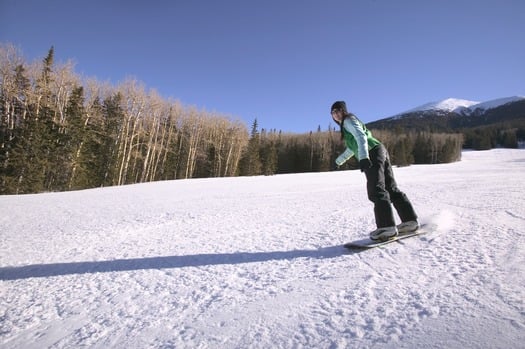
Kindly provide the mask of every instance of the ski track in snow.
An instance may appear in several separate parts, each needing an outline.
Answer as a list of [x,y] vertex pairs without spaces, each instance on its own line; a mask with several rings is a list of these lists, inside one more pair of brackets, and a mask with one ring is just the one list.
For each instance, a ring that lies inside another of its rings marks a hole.
[[7,348],[412,348],[525,348],[525,257],[524,248],[525,224],[524,185],[525,150],[498,149],[484,152],[464,152],[462,162],[439,165],[421,165],[394,169],[400,188],[408,194],[423,221],[434,227],[433,232],[366,251],[346,251],[340,244],[363,237],[374,228],[372,205],[366,199],[364,176],[358,171],[232,178],[183,180],[63,193],[0,197],[0,347]]

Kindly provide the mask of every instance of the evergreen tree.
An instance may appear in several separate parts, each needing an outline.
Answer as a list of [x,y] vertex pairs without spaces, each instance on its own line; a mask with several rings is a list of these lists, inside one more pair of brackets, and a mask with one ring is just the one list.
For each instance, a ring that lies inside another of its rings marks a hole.
[[78,154],[77,163],[79,167],[78,172],[74,175],[71,183],[72,189],[91,188],[103,186],[107,169],[110,167],[110,155],[106,152],[111,150],[111,141],[107,136],[106,116],[104,113],[105,107],[97,97],[90,107],[90,114],[88,119],[86,120],[83,135],[82,145],[78,147],[81,149]]
[[257,119],[255,119],[253,123],[249,141],[248,142],[247,148],[241,161],[240,168],[240,174],[246,176],[251,176],[258,175],[262,174],[262,165],[260,157],[260,138],[259,136]]
[[66,160],[69,168],[68,175],[68,189],[80,189],[89,187],[86,176],[88,164],[85,162],[84,149],[87,137],[86,129],[87,125],[87,117],[84,106],[84,92],[82,86],[73,89],[72,93],[69,99],[66,111],[68,116],[67,133],[65,139],[65,153],[69,155]]
[[518,148],[518,140],[515,129],[507,129],[509,130],[504,130],[500,132],[500,138],[498,142],[500,145],[506,148]]
[[449,163],[458,160],[457,149],[461,150],[461,145],[454,141],[454,139],[450,137],[445,142],[441,149],[441,152],[438,163]]
[[484,129],[476,129],[473,134],[472,143],[472,148],[476,150],[488,150],[492,148],[492,144],[493,142],[491,138],[490,133],[488,130]]
[[[30,88],[30,83],[29,79],[26,75],[25,67],[20,63],[14,70],[14,81],[12,91],[7,91],[6,86],[2,85],[0,91],[0,177],[0,194],[15,193],[18,185],[17,181],[19,169],[24,165],[24,160],[16,156],[16,148],[22,147],[21,143],[25,143],[23,137],[27,126],[27,122],[26,118],[28,113],[27,104],[27,98]],[[9,78],[4,76],[4,83]],[[23,151],[23,148],[18,149]]]
[[16,157],[16,169],[14,174],[16,177],[16,186],[15,193],[29,193],[40,192],[50,189],[54,183],[56,171],[60,170],[53,161],[53,156],[57,145],[58,131],[53,119],[55,114],[52,108],[52,95],[50,87],[52,77],[51,75],[54,58],[54,50],[52,46],[43,62],[43,68],[36,87],[36,105],[30,105],[28,108],[28,115],[20,129],[19,138],[13,150],[13,156]]
[[401,137],[395,144],[392,153],[392,163],[398,166],[407,166],[414,162],[414,158],[412,152],[412,148],[408,139],[408,137]]
[[423,133],[419,133],[416,138],[414,144],[414,148],[413,155],[415,164],[427,164],[431,163],[432,150],[431,145],[430,139]]
[[260,157],[261,161],[262,169],[262,174],[267,175],[272,175],[276,173],[278,168],[278,154],[276,141],[271,137],[261,137]]
[[103,167],[99,169],[102,179],[101,186],[110,186],[117,185],[118,181],[118,172],[117,168],[118,164],[118,144],[119,130],[123,127],[124,113],[121,106],[122,100],[122,95],[118,93],[105,99],[103,107],[104,119],[102,129],[103,130],[102,139],[100,146],[100,165]]

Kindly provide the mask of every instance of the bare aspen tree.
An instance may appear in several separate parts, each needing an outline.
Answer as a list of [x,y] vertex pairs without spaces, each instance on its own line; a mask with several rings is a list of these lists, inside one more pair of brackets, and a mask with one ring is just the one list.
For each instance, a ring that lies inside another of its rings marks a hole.
[[184,178],[192,178],[193,174],[195,170],[196,158],[199,144],[201,140],[203,134],[204,124],[202,118],[202,114],[194,108],[190,108],[185,119],[185,124],[186,136],[188,137],[187,152],[187,158]]
[[[229,173],[231,167],[233,167],[232,162],[233,155],[235,147],[236,141],[234,125],[228,129],[228,147],[227,149],[225,162],[223,176],[228,176],[230,172]],[[234,174],[236,169],[235,168],[233,172]]]
[[150,176],[150,174],[153,170],[154,162],[158,148],[158,141],[159,137],[162,113],[162,101],[158,95],[154,92],[150,92],[147,98],[148,103],[147,108],[149,114],[147,120],[145,120],[147,141],[145,138],[145,153],[142,162],[142,167],[140,181],[141,182],[147,181]]
[[157,124],[155,152],[154,151],[149,172],[146,177],[146,181],[153,181],[157,179],[157,172],[162,172],[161,168],[164,160],[166,160],[168,144],[170,144],[171,132],[172,134],[174,126],[170,122],[171,105],[163,100],[159,106],[159,119]]
[[210,166],[211,166],[210,176],[215,177],[220,176],[222,165],[222,155],[224,143],[224,139],[228,121],[226,119],[219,116],[214,116],[211,123],[209,124],[207,141],[209,149],[213,149],[213,154],[208,154],[208,156],[213,156],[213,158],[207,160],[211,162]]
[[54,101],[54,107],[55,113],[53,121],[62,127],[60,133],[64,132],[64,127],[66,120],[65,110],[71,93],[74,87],[80,85],[80,81],[73,71],[74,66],[72,62],[67,63],[59,66],[55,65],[52,74],[53,77],[50,83],[50,88]]
[[9,178],[4,170],[8,167],[11,161],[11,151],[15,136],[15,129],[17,125],[20,125],[27,112],[27,96],[29,85],[29,81],[25,76],[23,62],[20,51],[12,45],[0,45],[0,96],[2,96],[3,108],[3,112],[0,116],[0,134],[3,134],[0,138],[0,158],[4,158],[0,165],[0,194],[6,193],[10,193],[9,182],[13,182],[13,178]]
[[[16,118],[20,116],[15,114],[15,105],[17,104],[24,107],[23,109],[27,109],[27,98],[24,96],[26,91],[20,89],[21,87],[17,81],[17,72],[23,73],[20,69],[23,69],[23,60],[18,49],[12,45],[0,46],[0,82],[1,94],[5,97],[3,98],[4,106],[4,112],[0,119],[0,128],[4,128],[7,130],[14,130],[16,122]],[[7,139],[3,139],[3,142],[12,140],[12,135],[9,131]],[[2,143],[0,147],[4,148],[6,144]]]
[[145,94],[142,86],[138,86],[136,80],[128,80],[121,86],[123,95],[125,99],[124,110],[125,120],[118,140],[119,144],[117,156],[118,160],[117,166],[118,168],[118,176],[116,184],[119,185],[126,184],[126,181],[131,160],[134,149],[140,140],[138,131],[139,123],[143,115],[145,107]]
[[[164,125],[163,130],[167,130],[163,139],[164,144],[162,148],[163,154],[160,158],[162,158],[160,165],[160,168],[163,174],[167,174],[161,179],[176,179],[178,168],[177,162],[171,164],[172,168],[168,169],[168,159],[171,153],[173,158],[177,159],[180,158],[180,153],[177,148],[175,142],[179,138],[180,126],[182,115],[182,108],[179,102],[174,102],[167,105],[168,110],[164,120]],[[173,177],[166,177],[168,172],[169,171],[173,171],[174,175]]]
[[4,112],[0,119],[0,127],[4,127],[8,129],[12,129],[13,125],[12,119],[14,118],[13,113],[14,107],[13,103],[16,101],[18,92],[16,85],[16,81],[15,71],[16,67],[22,64],[22,60],[18,55],[17,49],[12,45],[7,46],[0,46],[0,84],[1,92],[4,97],[3,99],[4,107]]
[[245,125],[240,123],[235,123],[230,130],[230,146],[228,152],[227,160],[225,168],[225,176],[233,176],[237,174],[239,167],[240,160],[242,156],[243,152],[246,147],[248,143],[249,137],[248,131]]

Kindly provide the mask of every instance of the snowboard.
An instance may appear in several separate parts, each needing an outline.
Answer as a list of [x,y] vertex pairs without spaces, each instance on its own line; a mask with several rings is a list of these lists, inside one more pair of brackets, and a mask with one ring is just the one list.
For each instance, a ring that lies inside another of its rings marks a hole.
[[422,224],[419,229],[413,232],[405,233],[400,233],[395,237],[392,238],[385,241],[376,241],[369,238],[365,238],[346,243],[343,246],[348,249],[367,249],[381,246],[397,241],[427,233],[426,224]]

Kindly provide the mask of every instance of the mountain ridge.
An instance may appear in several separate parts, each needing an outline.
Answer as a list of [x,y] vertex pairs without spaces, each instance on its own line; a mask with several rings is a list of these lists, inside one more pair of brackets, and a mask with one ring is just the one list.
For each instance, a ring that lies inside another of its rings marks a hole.
[[519,96],[513,96],[490,100],[483,102],[477,102],[452,98],[446,99],[441,101],[428,103],[399,114],[368,123],[366,127],[377,129],[392,129],[399,128],[407,130],[425,131],[430,130],[443,132],[465,129],[474,127],[494,125],[503,125],[507,128],[525,128],[525,97]]
[[452,112],[460,114],[469,114],[476,111],[492,109],[510,103],[525,100],[525,96],[513,96],[509,97],[506,97],[494,99],[482,102],[455,98],[448,98],[443,100],[427,103],[392,116],[393,117],[397,117],[416,112],[435,111],[439,111]]

